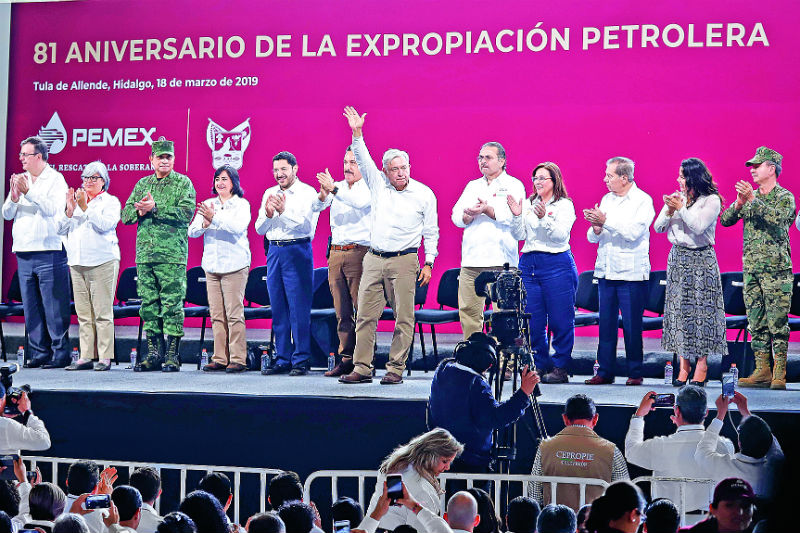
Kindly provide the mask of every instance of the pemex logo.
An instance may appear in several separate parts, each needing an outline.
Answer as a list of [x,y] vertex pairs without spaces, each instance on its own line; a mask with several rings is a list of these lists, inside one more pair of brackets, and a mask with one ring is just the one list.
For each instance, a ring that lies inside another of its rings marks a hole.
[[47,145],[49,153],[56,154],[62,151],[66,145],[67,141],[67,132],[57,112],[54,112],[47,125],[40,127],[38,134],[45,142]]

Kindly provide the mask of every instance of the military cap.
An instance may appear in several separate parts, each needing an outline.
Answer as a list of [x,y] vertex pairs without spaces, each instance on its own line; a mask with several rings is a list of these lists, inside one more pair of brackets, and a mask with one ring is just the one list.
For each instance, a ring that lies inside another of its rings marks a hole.
[[758,148],[754,157],[746,162],[746,166],[756,166],[766,161],[770,161],[778,165],[781,164],[783,156],[777,152],[765,146],[762,146]]
[[153,142],[152,147],[152,155],[156,157],[166,154],[173,155],[174,157],[174,145],[173,141],[167,141],[163,135],[158,140]]

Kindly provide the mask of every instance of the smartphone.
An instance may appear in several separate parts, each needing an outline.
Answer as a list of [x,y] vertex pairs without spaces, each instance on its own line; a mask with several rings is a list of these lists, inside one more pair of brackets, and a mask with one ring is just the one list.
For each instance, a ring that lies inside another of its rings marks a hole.
[[675,402],[675,395],[672,393],[665,394],[654,394],[654,407],[670,407],[674,406]]
[[92,495],[87,497],[84,504],[85,509],[89,510],[91,509],[110,508],[110,504],[111,500],[110,495],[106,494],[100,495]]
[[14,464],[15,460],[20,459],[18,455],[13,454],[11,455],[4,455],[0,456],[0,466],[5,467],[0,474],[0,480],[12,480],[16,479],[16,476],[14,468]]
[[724,373],[722,376],[722,394],[724,397],[733,398],[735,390],[735,380],[733,374],[729,373]]
[[403,484],[401,475],[389,475],[386,480],[387,484],[387,496],[393,501],[403,498]]
[[350,533],[351,529],[350,522],[349,520],[343,520],[339,521],[334,521],[334,533]]
[[27,480],[29,483],[33,483],[37,477],[37,473],[34,469],[34,471],[26,471],[26,476]]
[[21,529],[17,530],[17,533],[40,533],[38,530],[34,529]]

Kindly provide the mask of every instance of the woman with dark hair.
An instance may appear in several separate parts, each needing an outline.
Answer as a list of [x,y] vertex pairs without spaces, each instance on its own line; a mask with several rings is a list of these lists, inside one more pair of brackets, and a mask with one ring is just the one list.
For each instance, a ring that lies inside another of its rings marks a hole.
[[243,372],[246,368],[247,351],[243,301],[251,258],[247,229],[251,219],[250,203],[244,199],[238,172],[231,166],[225,165],[216,170],[212,192],[217,196],[197,204],[196,216],[187,230],[189,237],[204,236],[204,247],[202,266],[206,274],[206,284],[214,341],[213,361],[203,367],[203,371]]
[[219,501],[212,495],[204,491],[196,490],[187,495],[181,503],[179,507],[179,511],[189,517],[195,524],[197,533],[229,533],[228,526],[228,520]]
[[604,495],[596,499],[592,502],[585,529],[590,533],[636,533],[638,529],[646,504],[645,500],[640,489],[629,481],[618,481],[608,486]]
[[[536,166],[533,172],[534,191],[530,198],[520,203],[509,195],[508,203],[514,217],[512,227],[513,235],[520,240],[525,239],[519,266],[527,294],[526,312],[531,313],[530,334],[535,363],[539,373],[546,372],[542,377],[542,383],[567,383],[574,341],[574,309],[578,275],[569,242],[571,229],[576,219],[574,206],[567,194],[560,168],[553,162],[544,162]],[[552,345],[555,352],[551,359],[547,333],[548,327],[553,335]]]
[[495,507],[492,500],[487,492],[480,488],[473,487],[467,490],[475,499],[478,505],[478,513],[480,520],[478,524],[474,529],[474,533],[501,533],[500,524]]
[[29,512],[24,514],[22,508],[25,506],[21,504],[20,515],[13,520],[18,523],[24,521],[24,524],[21,529],[29,529],[40,528],[47,533],[51,533],[54,520],[63,513],[67,500],[65,493],[56,485],[49,483],[37,483],[30,491],[28,495],[28,504]]
[[722,289],[718,264],[714,249],[716,222],[720,214],[722,201],[712,177],[704,163],[695,157],[682,161],[677,179],[680,191],[662,197],[665,204],[654,224],[655,232],[666,233],[673,246],[668,257],[662,347],[678,355],[680,360],[680,371],[673,383],[677,386],[684,386],[689,380],[692,362],[696,359],[696,366],[691,383],[702,387],[707,380],[707,359],[709,355],[722,357],[727,354],[726,331]]
[[197,533],[197,529],[193,520],[183,512],[175,511],[164,516],[161,522],[157,527],[157,533]]

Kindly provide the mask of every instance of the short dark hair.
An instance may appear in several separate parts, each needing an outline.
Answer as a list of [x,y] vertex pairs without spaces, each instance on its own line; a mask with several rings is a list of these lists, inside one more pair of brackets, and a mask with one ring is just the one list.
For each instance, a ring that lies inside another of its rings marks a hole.
[[297,160],[295,156],[291,153],[287,151],[281,151],[273,157],[273,161],[285,160],[292,166],[297,166]]
[[232,493],[230,479],[224,474],[220,472],[212,472],[204,476],[198,485],[198,489],[207,492],[217,498],[221,505],[224,507]]
[[279,508],[278,513],[285,525],[287,533],[309,533],[313,527],[315,515],[312,507],[304,502],[294,501],[284,504]]
[[111,494],[111,498],[118,510],[120,521],[124,521],[131,520],[142,505],[142,498],[140,492],[136,488],[129,485],[122,485],[115,488]]
[[571,533],[577,530],[577,517],[572,508],[562,504],[549,504],[542,509],[538,518],[537,529],[537,533]]
[[143,502],[152,502],[157,498],[161,487],[161,479],[157,469],[147,466],[138,468],[131,474],[129,481],[130,486],[134,487],[140,491]]
[[680,525],[680,514],[677,508],[673,502],[666,498],[657,498],[650,503],[647,508],[645,514],[645,522],[647,526],[648,533],[676,533]]
[[506,524],[508,532],[519,533],[535,533],[537,525],[537,521],[540,511],[540,507],[537,501],[532,498],[524,496],[520,496],[515,498],[508,504],[506,518]]
[[596,412],[595,404],[591,398],[584,394],[576,394],[569,398],[565,403],[564,414],[568,420],[590,420],[595,416]]
[[254,515],[249,519],[247,533],[285,533],[286,529],[285,525],[281,518],[274,512],[262,512]]
[[56,518],[52,527],[52,533],[89,533],[88,526],[84,518],[80,515],[72,513],[65,513]]
[[13,481],[9,480],[0,480],[0,511],[4,511],[9,516],[17,516],[19,513],[20,495]]
[[407,524],[401,524],[394,529],[392,533],[418,533],[416,529],[411,526]]
[[352,498],[348,497],[341,497],[332,504],[331,511],[332,518],[334,522],[344,520],[349,520],[351,527],[355,528],[360,524],[364,517],[364,513],[361,505]]
[[161,522],[157,527],[157,533],[196,533],[197,529],[195,523],[189,516],[182,512],[178,511],[174,511],[164,516]]
[[41,137],[37,136],[32,136],[27,138],[20,143],[20,147],[26,144],[32,144],[34,149],[34,154],[42,154],[42,160],[46,162],[49,156],[49,151],[48,147],[46,143]]
[[13,529],[11,519],[8,514],[4,511],[0,510],[0,533],[12,533]]
[[66,504],[66,495],[58,486],[48,482],[36,484],[29,493],[29,499],[30,515],[33,520],[40,520],[51,521],[61,514],[62,514]]
[[695,385],[687,384],[680,389],[676,398],[676,405],[685,421],[691,424],[700,424],[704,421],[707,411],[707,395],[704,388]]
[[93,461],[89,460],[79,460],[69,466],[67,477],[67,488],[70,494],[79,495],[92,492],[98,484],[100,472],[99,466]]
[[271,479],[268,490],[268,494],[269,502],[273,509],[277,509],[282,506],[285,502],[296,500],[302,500],[303,494],[303,488],[299,477],[294,471],[286,471]]
[[197,529],[197,533],[228,533],[228,522],[221,505],[217,498],[206,492],[201,490],[195,490],[186,496],[179,506],[179,510],[184,513],[192,519]]
[[758,459],[763,458],[769,451],[772,445],[773,437],[770,427],[762,418],[756,415],[751,415],[740,422],[738,429],[740,452],[744,455]]
[[[244,197],[244,192],[240,184],[240,178],[237,170],[233,167],[226,164],[217,169],[214,174],[214,179],[216,179],[224,170],[228,175],[232,184],[232,194],[240,197]],[[217,195],[216,187],[212,185],[212,194]]]

